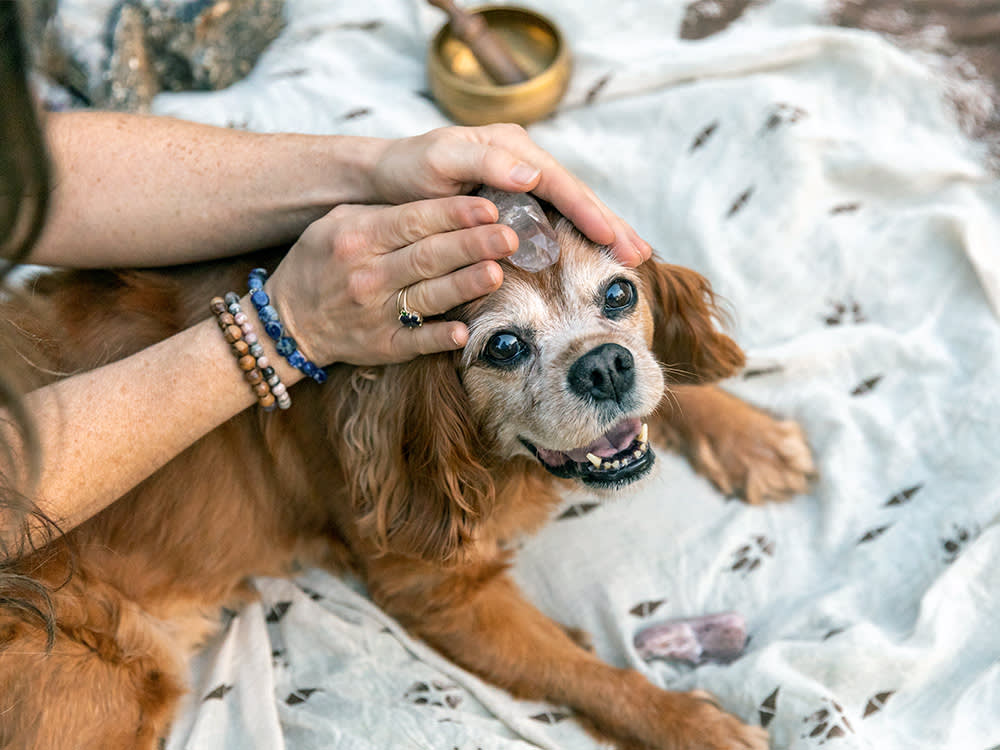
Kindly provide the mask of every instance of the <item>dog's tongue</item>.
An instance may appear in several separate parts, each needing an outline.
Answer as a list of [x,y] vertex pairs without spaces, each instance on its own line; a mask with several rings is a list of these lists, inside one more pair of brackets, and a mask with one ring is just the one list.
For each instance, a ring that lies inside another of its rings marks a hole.
[[639,434],[641,424],[638,419],[627,419],[619,423],[601,437],[586,447],[575,449],[566,453],[573,461],[584,462],[588,453],[604,458],[613,456],[628,447]]
[[587,454],[591,453],[602,458],[612,457],[626,448],[635,440],[639,433],[641,426],[640,419],[626,419],[612,427],[609,431],[589,445],[566,452],[557,451],[538,448],[539,457],[548,464],[555,466],[565,463],[567,458],[576,462],[581,463],[587,460]]

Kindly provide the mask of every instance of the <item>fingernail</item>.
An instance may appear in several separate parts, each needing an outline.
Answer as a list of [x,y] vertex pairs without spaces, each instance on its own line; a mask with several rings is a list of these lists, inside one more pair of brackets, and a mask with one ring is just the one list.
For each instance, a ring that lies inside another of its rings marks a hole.
[[516,241],[512,244],[510,238],[510,231],[502,230],[495,231],[489,239],[489,247],[493,254],[501,257],[509,255],[515,251],[517,247]]
[[479,224],[483,224],[494,223],[497,219],[497,212],[495,206],[491,203],[484,203],[476,206],[473,212],[475,221]]
[[529,185],[533,183],[540,174],[540,170],[524,162],[520,162],[512,168],[510,175],[511,180],[522,185]]
[[464,325],[459,327],[454,328],[451,333],[451,339],[456,348],[460,348],[464,347],[468,340],[468,330]]
[[637,248],[643,260],[647,259],[652,256],[653,252],[652,246],[644,240],[633,230],[630,233],[630,237],[634,246]]
[[487,293],[496,289],[502,284],[503,278],[503,271],[499,264],[488,260],[485,264],[484,276],[485,274],[485,289]]
[[616,235],[614,246],[615,252],[620,261],[629,266],[634,267],[639,265],[643,261],[643,257],[638,247],[629,239],[620,235]]

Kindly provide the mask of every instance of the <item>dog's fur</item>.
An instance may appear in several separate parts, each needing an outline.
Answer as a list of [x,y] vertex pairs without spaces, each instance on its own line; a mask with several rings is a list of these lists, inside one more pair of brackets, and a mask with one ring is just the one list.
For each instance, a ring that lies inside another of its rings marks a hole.
[[[721,710],[707,694],[664,692],[635,671],[610,667],[584,647],[584,636],[545,617],[523,599],[507,573],[506,541],[536,530],[550,517],[568,480],[553,477],[541,463],[590,444],[617,422],[630,440],[636,419],[649,420],[653,440],[686,451],[695,466],[726,492],[741,492],[752,502],[802,491],[813,465],[798,426],[776,420],[707,384],[734,373],[744,362],[739,347],[716,329],[718,311],[707,281],[689,269],[652,262],[627,270],[561,220],[558,229],[563,258],[554,266],[532,275],[507,264],[502,289],[453,313],[470,324],[471,340],[464,352],[424,357],[407,364],[378,368],[332,367],[327,385],[297,385],[291,411],[269,414],[250,409],[212,432],[126,496],[69,534],[66,545],[53,544],[22,561],[21,572],[52,587],[57,628],[53,647],[47,648],[44,624],[18,610],[0,609],[0,746],[21,750],[152,748],[168,729],[192,651],[213,630],[219,605],[245,597],[248,576],[288,573],[293,563],[352,568],[363,577],[374,600],[412,632],[459,664],[516,695],[570,706],[590,729],[619,747],[700,750],[767,747],[766,733]],[[97,366],[107,351],[123,357],[207,316],[207,299],[241,284],[257,259],[156,272],[88,272],[59,275],[37,282],[36,294],[48,315],[28,317],[18,305],[2,311],[25,334],[18,345],[33,362],[50,353],[52,370],[66,372]],[[632,362],[610,365],[633,373],[609,397],[589,394],[587,381],[568,386],[567,374],[586,354],[607,343],[629,351]],[[497,366],[482,355],[496,331],[515,332],[525,343],[525,354],[513,364]],[[608,314],[603,291],[614,278],[633,282],[639,295],[634,308]],[[646,472],[651,454],[635,470],[607,472],[608,491]],[[586,465],[554,468],[585,478]],[[164,408],[169,410],[169,391],[179,384],[164,384]]]

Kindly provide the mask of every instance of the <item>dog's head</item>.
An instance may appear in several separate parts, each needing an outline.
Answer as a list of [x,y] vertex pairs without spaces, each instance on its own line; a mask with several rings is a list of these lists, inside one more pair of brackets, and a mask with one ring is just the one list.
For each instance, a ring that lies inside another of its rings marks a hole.
[[474,422],[489,441],[493,454],[508,457],[527,452],[552,474],[602,488],[622,486],[647,474],[654,460],[646,435],[646,420],[660,402],[666,382],[700,382],[728,375],[742,359],[734,342],[714,329],[715,304],[705,280],[688,269],[648,263],[638,270],[624,267],[606,250],[593,246],[564,219],[556,223],[561,250],[560,262],[534,274],[507,264],[501,289],[460,312],[470,327],[470,339],[461,361],[461,375]]
[[462,353],[425,357],[394,369],[371,381],[372,398],[365,398],[348,425],[380,424],[379,437],[353,438],[364,443],[364,454],[353,460],[364,466],[356,500],[363,512],[362,523],[385,551],[437,559],[451,557],[475,536],[476,526],[491,513],[495,497],[494,481],[502,465],[523,456],[555,475],[603,488],[620,487],[647,474],[654,461],[644,426],[670,384],[711,382],[732,374],[744,359],[735,342],[717,330],[719,311],[707,280],[689,269],[651,261],[634,270],[619,264],[610,252],[584,239],[564,218],[554,221],[562,253],[558,263],[533,274],[504,263],[505,281],[498,291],[450,313],[468,324],[471,338]]

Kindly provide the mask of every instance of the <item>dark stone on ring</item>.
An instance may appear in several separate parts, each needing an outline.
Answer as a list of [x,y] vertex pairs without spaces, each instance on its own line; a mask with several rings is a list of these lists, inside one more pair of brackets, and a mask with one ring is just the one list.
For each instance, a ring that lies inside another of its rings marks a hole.
[[406,311],[405,310],[400,312],[399,320],[404,327],[411,328],[416,328],[422,326],[423,322],[422,316],[418,313]]

